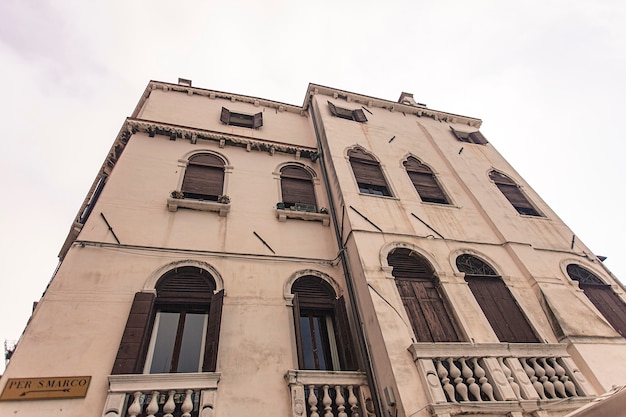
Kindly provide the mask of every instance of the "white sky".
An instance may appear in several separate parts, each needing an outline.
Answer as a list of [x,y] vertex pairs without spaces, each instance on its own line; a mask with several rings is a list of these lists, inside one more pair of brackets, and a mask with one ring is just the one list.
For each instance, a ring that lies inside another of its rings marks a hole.
[[626,150],[623,126],[626,91],[626,2],[622,0],[552,0],[489,1],[485,0],[341,1],[166,1],[2,0],[0,4],[0,79],[5,80],[0,103],[0,121],[4,129],[0,159],[2,258],[5,272],[0,279],[0,341],[18,339],[28,319],[34,301],[39,299],[56,266],[58,254],[72,221],[125,118],[130,115],[150,79],[177,83],[178,77],[192,79],[194,86],[243,94],[301,105],[309,82],[396,101],[403,90],[431,108],[483,119],[482,132],[539,194],[595,253],[609,257],[605,263],[622,281],[626,280],[626,265],[619,260],[626,252],[626,221],[621,209],[626,182],[622,167]]

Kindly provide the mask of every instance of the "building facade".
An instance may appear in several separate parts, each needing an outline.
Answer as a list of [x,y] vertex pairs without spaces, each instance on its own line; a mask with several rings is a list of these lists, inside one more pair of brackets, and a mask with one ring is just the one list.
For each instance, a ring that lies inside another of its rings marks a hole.
[[479,131],[481,120],[429,109],[405,93],[395,102],[310,84],[302,106],[193,87],[189,80],[174,84],[151,81],[131,117],[125,121],[61,249],[59,268],[35,310],[0,381],[0,415],[46,416],[291,416],[295,417],[448,416],[468,413],[489,416],[565,416],[626,380],[626,316],[625,291],[616,279],[499,154]]

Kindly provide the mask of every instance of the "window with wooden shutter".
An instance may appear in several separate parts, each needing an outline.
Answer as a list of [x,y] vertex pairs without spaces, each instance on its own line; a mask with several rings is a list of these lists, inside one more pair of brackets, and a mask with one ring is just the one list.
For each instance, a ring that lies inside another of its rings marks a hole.
[[489,173],[489,177],[496,185],[501,192],[516,210],[519,214],[542,217],[542,216],[527,198],[517,184],[509,177],[497,171],[493,170]]
[[330,285],[319,277],[311,276],[304,276],[295,281],[292,287],[294,298],[293,305],[299,365],[299,369],[324,370],[357,370],[357,365],[343,297],[337,298],[334,291]]
[[409,249],[400,248],[395,250],[388,255],[388,264],[392,267],[392,271],[399,293],[413,329],[417,342],[454,342],[461,341],[461,334],[457,328],[450,308],[444,300],[439,291],[439,286],[433,270],[430,264]]
[[286,166],[281,169],[281,182],[282,202],[285,208],[313,212],[317,212],[316,203],[313,180],[311,174],[304,168],[297,166]]
[[482,144],[487,144],[488,142],[484,136],[480,131],[467,132],[455,130],[452,126],[450,128],[454,135],[459,141],[467,143]]
[[503,342],[516,343],[539,343],[538,338],[501,277],[488,265],[478,258],[468,254],[458,256],[455,263],[460,272],[465,273],[465,278],[474,296],[499,340]]
[[360,191],[360,193],[383,196],[391,196],[388,186],[379,163],[373,156],[359,148],[356,148],[349,151],[349,161]]
[[254,114],[248,114],[232,112],[226,108],[222,107],[220,118],[221,122],[227,125],[257,129],[263,126],[263,116],[262,112]]
[[598,310],[621,336],[626,337],[626,303],[615,293],[611,287],[594,274],[582,267],[576,264],[569,264],[567,267],[568,274],[572,280],[578,281],[580,287],[585,294]]
[[216,155],[205,153],[190,156],[183,180],[182,187],[182,191],[185,198],[190,198],[204,200],[217,201],[219,196],[223,194],[224,178],[224,161]]
[[129,316],[112,373],[117,374],[148,373],[211,372],[215,371],[222,305],[223,290],[215,294],[215,283],[212,276],[206,271],[196,267],[184,266],[170,271],[162,276],[156,286],[157,295],[141,292],[136,294]]
[[363,110],[361,109],[355,109],[351,110],[336,106],[328,100],[329,111],[330,109],[331,114],[337,117],[349,120],[351,120],[363,123],[368,121]]
[[415,158],[410,157],[403,163],[406,171],[422,201],[426,202],[442,204],[449,204],[448,199],[438,183],[431,169]]

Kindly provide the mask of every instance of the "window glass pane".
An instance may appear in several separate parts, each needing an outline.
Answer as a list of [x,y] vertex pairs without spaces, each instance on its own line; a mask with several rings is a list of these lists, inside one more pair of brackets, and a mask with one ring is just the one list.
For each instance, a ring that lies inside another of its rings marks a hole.
[[333,369],[328,331],[326,323],[327,315],[317,315],[311,314],[309,315],[300,317],[300,321],[302,337],[302,348],[304,359],[304,363],[305,369],[328,370]]
[[172,358],[180,313],[158,312],[158,323],[155,329],[156,337],[150,370],[150,374],[157,373],[166,373],[170,372]]
[[304,369],[316,369],[314,357],[313,352],[313,344],[311,328],[309,325],[309,319],[308,315],[303,317],[300,317],[300,321],[302,337],[302,348],[304,360]]
[[202,343],[204,336],[205,323],[206,315],[197,313],[187,313],[185,316],[185,321],[180,351],[178,364],[176,372],[198,372],[200,365],[200,359],[202,352]]

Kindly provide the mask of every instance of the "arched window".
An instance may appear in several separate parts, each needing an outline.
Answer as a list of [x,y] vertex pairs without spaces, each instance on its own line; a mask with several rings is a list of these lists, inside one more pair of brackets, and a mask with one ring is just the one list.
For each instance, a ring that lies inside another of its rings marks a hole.
[[291,290],[294,295],[293,303],[299,365],[300,369],[321,370],[356,370],[357,366],[353,349],[352,337],[349,329],[343,297],[337,298],[332,287],[321,278],[313,276],[304,276],[297,279],[294,283]]
[[514,343],[538,343],[538,339],[527,320],[506,285],[495,271],[483,261],[469,254],[463,254],[456,258],[456,264],[459,271],[465,274],[465,278],[475,298],[500,341]]
[[207,153],[200,153],[190,157],[184,176],[181,190],[186,198],[205,200],[217,201],[219,196],[223,194],[224,180],[224,161],[219,157],[215,155]]
[[429,263],[415,253],[406,248],[399,248],[388,254],[388,264],[393,267],[392,272],[401,298],[418,342],[454,342],[462,340],[460,334],[456,327],[450,310],[439,293],[438,283],[433,270]]
[[626,305],[610,286],[605,283],[597,276],[586,269],[576,264],[569,264],[567,267],[567,273],[571,279],[579,282],[579,286],[594,305],[620,335],[626,338]]
[[122,338],[112,374],[203,372],[215,372],[224,291],[215,293],[215,281],[207,271],[194,266],[184,266],[169,271],[160,278],[156,286],[156,295],[151,292],[140,292],[136,293]]
[[304,211],[316,212],[316,202],[313,181],[311,174],[305,169],[301,167],[289,165],[282,168],[280,179],[281,183],[282,201],[286,209],[293,208],[297,210]]
[[406,171],[422,201],[427,202],[443,204],[449,204],[448,199],[438,183],[431,169],[413,157],[408,157],[404,164]]
[[519,214],[534,216],[542,216],[527,198],[517,184],[509,177],[493,169],[489,174],[489,178],[493,181],[502,193],[513,206]]
[[359,148],[354,148],[348,152],[349,159],[360,193],[384,196],[392,196],[378,161],[370,154]]

